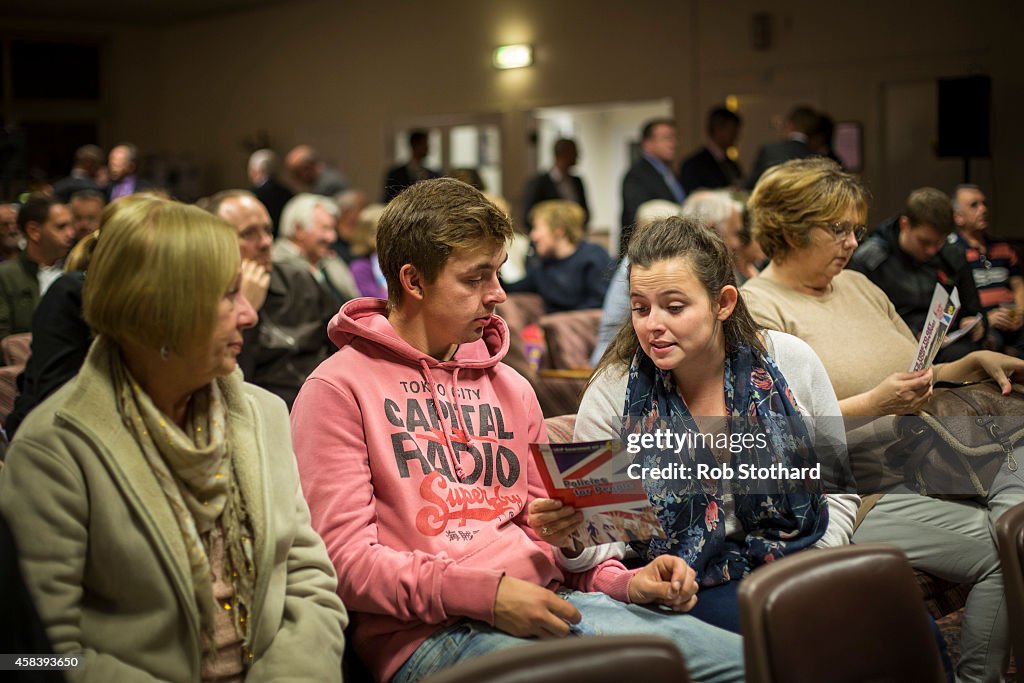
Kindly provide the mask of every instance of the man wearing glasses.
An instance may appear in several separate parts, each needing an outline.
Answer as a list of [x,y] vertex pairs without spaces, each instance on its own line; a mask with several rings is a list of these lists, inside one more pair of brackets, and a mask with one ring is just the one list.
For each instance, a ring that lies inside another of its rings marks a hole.
[[[884,291],[915,336],[919,336],[929,313],[928,309],[937,282],[949,290],[956,286],[961,303],[961,310],[958,315],[959,325],[971,324],[981,309],[974,281],[962,251],[946,239],[954,229],[952,205],[948,196],[935,188],[925,187],[911,191],[902,214],[885,221],[855,252],[848,267],[862,273]],[[970,334],[957,340],[939,352],[936,362],[953,361],[979,348],[986,327],[976,323]]]

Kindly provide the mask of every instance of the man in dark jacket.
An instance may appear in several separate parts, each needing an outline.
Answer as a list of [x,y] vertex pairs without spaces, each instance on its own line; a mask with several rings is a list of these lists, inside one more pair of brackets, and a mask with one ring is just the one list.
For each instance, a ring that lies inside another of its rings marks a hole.
[[677,151],[677,127],[672,119],[660,118],[647,121],[641,130],[640,156],[630,168],[622,181],[622,207],[619,257],[624,257],[639,205],[653,199],[664,199],[681,205],[686,197],[673,169]]
[[[883,222],[854,254],[848,267],[863,273],[887,294],[897,311],[915,335],[920,335],[928,314],[929,305],[937,282],[948,290],[956,286],[962,306],[953,327],[969,324],[981,311],[977,291],[963,252],[947,240],[954,227],[952,207],[949,197],[937,189],[925,187],[912,191],[902,214]],[[939,352],[936,363],[954,360],[980,348],[979,342],[984,335],[984,325],[982,321],[968,334]]]
[[250,193],[243,190],[227,190],[212,197],[208,209],[235,227],[238,232],[242,264],[242,292],[259,313],[258,325],[244,331],[244,346],[237,360],[247,380],[280,396],[290,408],[306,377],[333,349],[326,332],[326,324],[338,309],[329,291],[317,282],[307,268],[271,261],[270,218],[264,206]]

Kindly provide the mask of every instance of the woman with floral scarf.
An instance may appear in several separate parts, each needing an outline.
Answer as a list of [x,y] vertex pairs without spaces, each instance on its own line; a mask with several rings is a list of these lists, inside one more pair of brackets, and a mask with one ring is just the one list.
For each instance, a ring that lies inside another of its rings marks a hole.
[[[664,430],[678,436],[700,434],[714,438],[688,440],[681,446],[643,449],[633,457],[644,467],[684,466],[693,474],[699,464],[723,477],[645,478],[643,483],[666,536],[630,545],[644,561],[665,553],[685,559],[701,588],[689,613],[723,628],[739,632],[736,582],[761,565],[803,549],[849,543],[859,500],[855,494],[839,492],[845,481],[845,440],[842,422],[838,417],[838,405],[820,361],[807,345],[790,335],[757,329],[738,294],[729,250],[715,231],[692,219],[673,217],[647,224],[633,235],[628,253],[631,315],[599,363],[582,401],[574,433],[574,441],[605,440]],[[579,549],[568,536],[582,520],[581,513],[544,498],[530,507],[530,526],[561,549],[565,566],[579,572],[609,557],[626,555],[624,543]],[[742,478],[740,471],[798,471],[821,464],[822,478]],[[721,448],[722,443],[745,445]]]

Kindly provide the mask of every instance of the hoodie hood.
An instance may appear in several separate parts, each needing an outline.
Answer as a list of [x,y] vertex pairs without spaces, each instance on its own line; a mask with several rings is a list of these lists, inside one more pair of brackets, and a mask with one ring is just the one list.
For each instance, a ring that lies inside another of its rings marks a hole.
[[413,347],[398,335],[387,319],[387,302],[372,298],[358,298],[345,303],[328,325],[328,334],[332,342],[340,349],[350,345],[359,346],[362,339],[376,348],[382,349],[402,362],[418,367],[424,364],[429,368],[451,369],[455,368],[476,369],[485,369],[497,366],[509,350],[509,330],[504,320],[494,314],[485,327],[481,339],[473,342],[460,344],[451,360],[441,361]]

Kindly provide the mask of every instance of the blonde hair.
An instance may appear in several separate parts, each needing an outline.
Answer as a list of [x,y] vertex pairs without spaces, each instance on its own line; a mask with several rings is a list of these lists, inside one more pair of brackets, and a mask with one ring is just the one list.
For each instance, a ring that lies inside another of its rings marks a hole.
[[531,222],[541,218],[553,231],[561,229],[568,240],[575,245],[582,239],[584,232],[584,225],[586,218],[586,214],[581,206],[575,202],[564,200],[546,200],[535,205],[531,211],[529,218]]
[[87,270],[101,230],[98,229],[79,240],[71,250],[65,260],[63,272],[82,271]]
[[370,204],[359,213],[355,231],[350,243],[352,255],[358,257],[366,256],[376,251],[376,245],[377,229],[380,218],[386,207],[382,204]]
[[759,179],[748,201],[748,207],[753,235],[769,258],[782,261],[791,248],[788,238],[799,248],[809,243],[809,232],[814,227],[842,220],[844,215],[852,209],[858,213],[858,223],[866,220],[869,197],[867,189],[857,176],[843,171],[834,161],[819,156],[805,159],[792,160],[771,168]]
[[134,195],[114,202],[105,213],[101,227],[102,239],[98,240],[89,268],[83,295],[83,315],[95,333],[104,335],[120,344],[131,343],[154,349],[163,348],[180,353],[195,345],[204,344],[212,334],[217,320],[219,304],[238,274],[240,258],[236,232],[229,224],[199,208],[156,197]]

